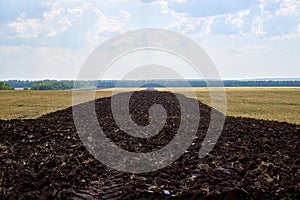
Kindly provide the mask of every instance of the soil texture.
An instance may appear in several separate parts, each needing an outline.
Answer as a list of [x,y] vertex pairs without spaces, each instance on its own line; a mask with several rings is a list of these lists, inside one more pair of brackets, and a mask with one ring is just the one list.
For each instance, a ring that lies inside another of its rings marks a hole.
[[[212,108],[197,101],[200,108],[200,123],[195,137],[191,146],[182,156],[169,166],[152,172],[137,174],[120,172],[106,166],[92,156],[83,144],[77,132],[75,127],[71,108],[66,109],[45,115],[37,119],[0,121],[0,199],[227,199],[300,199],[300,125],[236,117],[226,117],[224,128],[218,141],[211,152],[204,158],[199,159],[199,151],[209,126]],[[120,130],[113,117],[111,109],[111,98],[104,98],[78,105],[84,114],[85,107],[95,104],[98,121],[107,137],[119,147],[132,152],[151,152],[159,149],[168,144],[175,136],[180,126],[180,105],[175,95],[168,92],[148,91],[134,92],[130,100],[130,113],[134,121],[139,125],[144,126],[150,124],[149,110],[152,105],[157,104],[163,105],[167,113],[167,120],[160,132],[155,136],[147,138],[135,138]],[[117,94],[117,98],[122,99],[125,93]]]

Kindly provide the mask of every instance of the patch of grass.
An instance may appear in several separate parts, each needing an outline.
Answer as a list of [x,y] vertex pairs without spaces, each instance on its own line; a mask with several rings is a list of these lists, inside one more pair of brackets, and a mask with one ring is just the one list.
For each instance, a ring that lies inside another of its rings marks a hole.
[[258,88],[238,89],[231,88],[226,90],[226,93],[228,97],[228,114],[236,116],[236,115],[255,118],[289,122],[290,123],[296,123],[300,124],[300,88]]
[[[66,108],[72,105],[72,91],[45,91],[23,90],[18,90],[6,91],[2,90],[0,93],[0,119],[29,119],[36,118],[45,114],[58,110]],[[106,97],[111,95],[111,91],[105,91],[101,92],[97,92],[97,97]]]
[[[253,88],[226,88],[226,93],[227,105],[226,114],[230,116],[238,116],[254,118],[259,119],[272,120],[291,123],[300,124],[300,88],[257,88],[251,87]],[[210,96],[207,88],[193,88],[198,100],[206,104],[211,105]],[[186,88],[177,88],[173,90],[190,96],[189,95],[190,90]]]
[[[260,119],[273,120],[292,123],[300,124],[300,88],[226,88],[227,104],[226,114],[232,116],[240,116]],[[72,91],[19,91],[0,91],[0,119],[23,119],[36,118],[44,114],[68,107],[72,105]],[[205,88],[194,88],[193,90],[200,101],[209,105],[211,105],[209,91]],[[113,91],[117,93],[129,91],[131,88],[117,89],[116,90],[108,89],[97,91],[95,96],[98,98],[111,96]],[[188,96],[191,96],[191,90],[187,88],[173,88],[174,92],[182,93]],[[162,91],[166,89],[158,89]]]

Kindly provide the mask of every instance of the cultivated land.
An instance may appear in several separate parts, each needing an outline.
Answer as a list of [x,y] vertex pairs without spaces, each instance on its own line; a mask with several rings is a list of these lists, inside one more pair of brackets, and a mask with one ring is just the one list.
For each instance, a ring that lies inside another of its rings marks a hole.
[[[216,143],[208,137],[208,142],[203,142],[209,128],[211,108],[193,99],[186,99],[181,94],[180,99],[188,103],[190,109],[196,110],[199,106],[201,111],[200,116],[194,114],[186,115],[184,120],[193,124],[182,126],[180,105],[175,95],[169,92],[141,91],[133,94],[129,102],[131,117],[138,124],[146,126],[149,122],[148,111],[153,104],[162,104],[166,111],[166,122],[157,135],[147,138],[133,137],[125,132],[116,124],[112,114],[111,103],[111,98],[100,98],[95,101],[82,104],[75,107],[83,119],[89,120],[92,115],[89,108],[94,105],[99,124],[108,139],[114,143],[114,148],[120,148],[140,155],[135,158],[129,158],[113,150],[99,135],[99,130],[95,127],[86,127],[84,121],[79,120],[81,129],[78,133],[73,120],[72,107],[48,114],[33,120],[20,120],[0,121],[0,199],[100,199],[104,200],[119,199],[129,200],[134,199],[153,199],[157,200],[170,199],[176,200],[201,199],[225,199],[236,200],[243,199],[247,200],[260,199],[300,199],[299,170],[300,125],[237,117],[226,117],[222,132]],[[177,160],[165,167],[148,173],[134,174],[114,170],[102,163],[102,159],[119,169],[128,169],[132,167],[141,170],[153,169],[171,158]],[[114,99],[121,113],[128,113],[120,101],[127,97],[128,93],[116,94]],[[215,145],[211,152],[206,156],[199,158],[199,152],[204,144]],[[194,122],[196,117],[200,117],[199,127]],[[191,144],[186,151],[181,144]],[[219,117],[223,118],[223,114],[219,112],[213,112]],[[148,156],[147,152],[154,152],[153,156]],[[149,133],[153,130],[149,129],[142,132]],[[95,158],[89,153],[94,152]],[[194,137],[189,133],[196,133]],[[102,158],[96,161],[95,157]]]
[[[226,88],[227,102],[227,115],[247,117],[259,119],[272,120],[297,124],[300,124],[300,88]],[[72,91],[0,91],[0,119],[27,119],[36,118],[47,113],[66,108],[72,105]],[[202,102],[209,105],[210,103],[210,99],[208,91],[206,88],[194,88],[197,98]],[[113,91],[117,93],[130,90],[128,89],[115,89],[117,90],[107,89],[101,90],[96,92],[96,97],[98,98],[111,96]],[[189,95],[190,90],[185,88],[176,88],[172,91]]]

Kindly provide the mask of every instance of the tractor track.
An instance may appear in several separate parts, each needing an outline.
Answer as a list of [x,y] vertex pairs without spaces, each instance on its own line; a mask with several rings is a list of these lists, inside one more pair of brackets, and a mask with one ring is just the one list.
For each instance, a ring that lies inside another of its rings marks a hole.
[[100,183],[100,181],[94,181],[90,183],[90,185],[84,188],[74,188],[74,192],[73,193],[74,197],[71,199],[78,200],[92,200],[96,199],[103,200],[118,200],[122,199],[122,198],[124,183],[123,173],[110,170],[112,172],[108,175],[107,179]]

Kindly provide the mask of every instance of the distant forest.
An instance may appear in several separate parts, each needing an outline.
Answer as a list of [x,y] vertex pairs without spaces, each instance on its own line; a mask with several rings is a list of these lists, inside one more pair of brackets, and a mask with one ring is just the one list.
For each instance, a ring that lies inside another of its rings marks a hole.
[[[82,89],[99,89],[119,87],[142,87],[146,88],[161,87],[184,87],[188,86],[185,81],[181,80],[174,80],[123,80],[119,81],[115,80],[88,81],[79,81],[61,80],[63,81],[52,80],[32,81],[14,80],[4,81],[5,85],[9,86],[11,88],[21,88],[35,90],[59,90]],[[300,80],[245,80],[224,80],[223,83],[225,87],[300,87]],[[188,84],[192,87],[207,87],[207,83],[211,86],[219,86],[219,82],[212,80],[208,80],[206,84],[205,80],[187,80]]]

